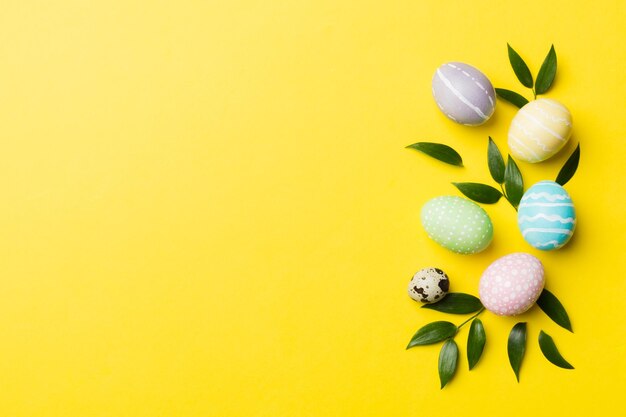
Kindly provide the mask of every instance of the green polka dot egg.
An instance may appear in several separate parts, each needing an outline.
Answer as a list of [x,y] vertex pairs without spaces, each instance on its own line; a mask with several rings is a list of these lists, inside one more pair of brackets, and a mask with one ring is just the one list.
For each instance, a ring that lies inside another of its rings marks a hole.
[[465,254],[472,254],[484,250],[491,243],[493,236],[493,225],[488,215],[482,208],[472,201],[456,196],[440,196],[426,202],[421,211],[421,222],[429,237],[443,247],[456,253]]

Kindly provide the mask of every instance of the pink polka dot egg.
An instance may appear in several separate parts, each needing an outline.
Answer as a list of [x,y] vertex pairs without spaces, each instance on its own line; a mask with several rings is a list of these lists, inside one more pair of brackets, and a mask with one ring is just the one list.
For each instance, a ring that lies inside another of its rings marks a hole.
[[514,316],[525,312],[536,302],[542,291],[545,283],[543,266],[537,258],[527,253],[513,253],[500,258],[493,262],[483,273],[479,285],[479,298],[486,309],[498,315],[505,316]]

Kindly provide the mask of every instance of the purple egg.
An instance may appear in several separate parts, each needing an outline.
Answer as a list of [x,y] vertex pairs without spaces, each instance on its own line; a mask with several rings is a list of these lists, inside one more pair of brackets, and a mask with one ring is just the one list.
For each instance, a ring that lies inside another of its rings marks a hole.
[[485,75],[477,69],[467,64],[456,62],[442,64],[435,72],[432,83],[432,90],[434,98],[440,110],[450,119],[458,123],[471,126],[476,126],[485,123],[493,114],[495,107],[495,91],[491,83]]

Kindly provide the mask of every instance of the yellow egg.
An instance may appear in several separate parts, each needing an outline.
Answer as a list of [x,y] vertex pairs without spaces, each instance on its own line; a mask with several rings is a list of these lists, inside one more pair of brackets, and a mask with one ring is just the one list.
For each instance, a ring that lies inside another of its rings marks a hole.
[[556,100],[541,98],[530,102],[520,109],[513,119],[508,134],[508,143],[511,154],[520,160],[532,163],[541,162],[555,155],[567,142],[571,136],[572,130],[572,118],[568,109]]

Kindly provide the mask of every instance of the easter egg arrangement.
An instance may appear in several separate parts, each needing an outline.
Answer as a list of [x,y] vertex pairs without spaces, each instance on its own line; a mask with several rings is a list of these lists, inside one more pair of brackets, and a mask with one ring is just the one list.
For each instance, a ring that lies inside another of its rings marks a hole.
[[[520,108],[510,123],[508,134],[508,153],[506,163],[494,140],[489,136],[487,146],[487,161],[490,174],[499,188],[476,182],[455,182],[451,183],[467,198],[450,195],[434,197],[423,205],[420,215],[421,224],[429,238],[447,250],[466,256],[483,251],[492,243],[494,226],[487,212],[477,204],[496,204],[503,196],[517,212],[517,221],[521,235],[532,248],[542,251],[558,250],[567,244],[573,236],[577,220],[573,200],[564,187],[577,171],[580,155],[580,145],[576,147],[554,180],[543,180],[525,190],[521,171],[513,158],[533,164],[547,160],[562,150],[572,136],[572,115],[565,105],[553,99],[537,97],[550,89],[556,75],[557,61],[555,49],[551,47],[535,80],[523,59],[511,46],[507,44],[509,61],[519,81],[533,92],[532,102],[514,91],[494,87],[487,77],[477,68],[461,62],[446,63],[437,68],[432,80],[432,95],[439,110],[451,121],[470,127],[484,124],[495,113],[496,97]],[[481,358],[487,338],[485,328],[478,316],[486,310],[498,316],[518,316],[537,304],[555,323],[571,332],[572,328],[568,314],[556,296],[545,288],[545,273],[543,263],[533,254],[519,252],[502,256],[491,263],[479,279],[478,296],[450,291],[450,279],[443,269],[432,267],[421,269],[409,280],[408,295],[424,308],[450,314],[472,315],[458,326],[450,321],[436,321],[421,327],[410,340],[406,349],[443,342],[438,361],[438,371],[442,389],[452,378],[458,368],[459,350],[455,338],[463,326],[470,323],[466,350],[469,369],[473,369]],[[507,343],[509,362],[518,382],[520,369],[526,348],[527,322],[519,322],[511,329]],[[419,142],[407,146],[448,164],[463,167],[461,155],[447,145],[430,142]],[[537,337],[540,349],[548,361],[561,368],[573,369],[572,365],[563,358],[552,337],[542,330]]]

